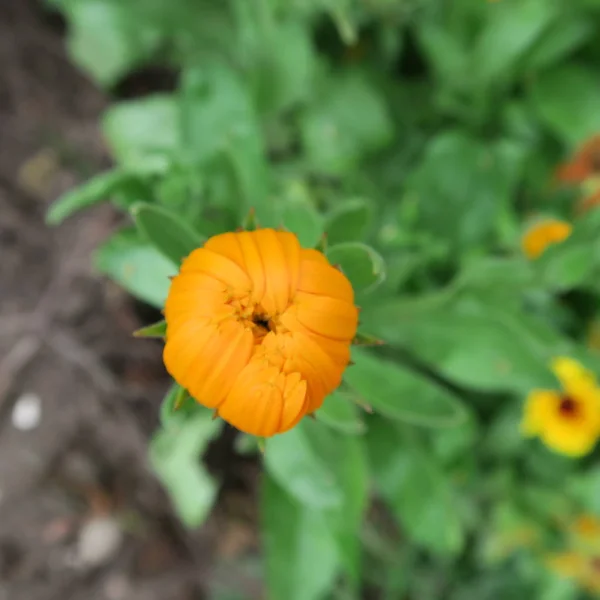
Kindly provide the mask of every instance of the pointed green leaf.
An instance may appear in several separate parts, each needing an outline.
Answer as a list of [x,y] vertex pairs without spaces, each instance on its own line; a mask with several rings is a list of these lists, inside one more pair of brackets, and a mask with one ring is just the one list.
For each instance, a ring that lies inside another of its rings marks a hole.
[[512,391],[521,395],[534,388],[550,384],[548,362],[553,355],[570,352],[569,345],[561,336],[530,315],[509,312],[474,298],[467,298],[462,303],[445,292],[421,297],[380,302],[377,306],[367,307],[360,313],[363,326],[389,343],[404,348],[439,371],[442,375],[458,384],[486,391]]
[[352,345],[361,346],[380,346],[385,344],[384,341],[371,335],[363,333],[358,332],[355,336],[352,341]]
[[213,479],[200,462],[200,457],[208,444],[220,430],[222,422],[212,420],[210,412],[205,410],[196,413],[192,416],[183,415],[170,421],[167,427],[159,431],[152,440],[150,446],[150,461],[153,468],[168,491],[179,516],[188,527],[197,527],[206,519],[216,498],[217,487]]
[[561,137],[563,141],[571,145],[578,144],[600,131],[600,113],[597,109],[600,102],[600,82],[594,69],[572,62],[544,72],[533,80],[530,89],[530,100],[533,107],[539,116],[553,132]]
[[182,416],[187,417],[197,412],[205,412],[208,410],[201,405],[190,396],[187,391],[178,384],[174,382],[165,396],[162,402],[160,410],[160,418],[162,426],[166,427],[175,419],[180,419]]
[[167,296],[170,283],[169,278],[177,273],[177,267],[160,253],[151,245],[140,239],[138,232],[134,230],[122,230],[115,234],[97,250],[94,259],[96,268],[124,287],[128,291],[138,298],[158,308],[162,308]]
[[366,431],[366,427],[359,413],[359,409],[347,393],[339,391],[335,391],[326,398],[322,406],[316,413],[316,417],[318,421],[323,423],[335,430],[348,435],[358,435],[362,434]]
[[328,525],[327,516],[321,511],[303,506],[292,497],[271,477],[264,476],[261,509],[265,550],[265,574],[269,598],[292,600],[321,600],[333,586],[340,567],[339,550],[334,536]]
[[344,375],[344,379],[348,386],[361,396],[372,406],[374,411],[396,420],[433,427],[454,426],[466,418],[465,411],[459,400],[452,393],[430,380],[406,367],[382,358],[379,358],[365,350],[354,348],[352,354],[355,364],[347,369]]
[[342,491],[337,483],[332,469],[318,453],[311,435],[311,430],[307,424],[308,420],[304,420],[288,432],[269,438],[266,443],[265,464],[268,472],[290,495],[306,506],[321,508],[339,506],[343,498]]
[[147,338],[164,338],[166,334],[167,326],[165,319],[160,321],[137,330],[133,334],[134,337]]
[[74,213],[82,209],[106,200],[120,187],[130,183],[132,179],[132,175],[120,169],[114,169],[98,175],[74,189],[69,191],[51,205],[46,216],[47,222],[52,225],[57,225]]
[[195,249],[199,247],[204,243],[205,239],[191,228],[175,214],[164,207],[143,203],[137,203],[131,209],[131,213],[139,230],[165,257],[178,264]]

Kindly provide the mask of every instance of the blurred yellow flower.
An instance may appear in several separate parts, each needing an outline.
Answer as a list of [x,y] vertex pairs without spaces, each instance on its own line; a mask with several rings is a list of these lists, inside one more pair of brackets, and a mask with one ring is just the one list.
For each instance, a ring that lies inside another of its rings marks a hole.
[[572,230],[572,226],[567,222],[556,219],[545,219],[534,224],[525,232],[522,238],[521,243],[524,254],[530,259],[536,259],[546,250],[549,245],[561,242],[568,238]]
[[585,514],[577,518],[571,526],[571,531],[573,535],[577,540],[582,541],[588,544],[593,543],[599,546],[600,550],[600,519],[594,515]]
[[547,390],[533,390],[527,397],[524,416],[521,426],[523,434],[527,436],[539,436],[546,445],[556,451],[572,457],[581,456],[590,452],[600,435],[600,390],[592,374],[576,361],[569,358],[560,357],[553,361],[552,368],[561,384],[563,391]]
[[600,555],[588,555],[584,553],[569,551],[551,555],[547,560],[547,566],[553,571],[563,577],[574,580],[580,587],[593,593],[600,593]]
[[590,514],[585,514],[576,518],[574,522],[568,527],[569,541],[568,550],[550,555],[546,559],[546,566],[559,575],[573,580],[582,588],[594,593],[600,592],[600,518]]

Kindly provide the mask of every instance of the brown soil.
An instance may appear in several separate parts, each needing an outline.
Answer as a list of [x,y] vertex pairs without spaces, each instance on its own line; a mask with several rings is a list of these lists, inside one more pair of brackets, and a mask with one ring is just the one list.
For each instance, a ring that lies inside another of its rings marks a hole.
[[[1,0],[0,5],[0,600],[194,600],[204,598],[260,598],[262,594],[256,569],[255,461],[237,458],[231,450],[233,434],[229,429],[210,451],[212,469],[224,482],[218,505],[207,524],[195,532],[184,531],[147,462],[147,442],[157,424],[157,409],[168,383],[158,342],[133,340],[130,333],[144,323],[145,310],[91,269],[90,252],[112,232],[120,218],[108,205],[92,209],[51,230],[43,223],[46,208],[59,194],[109,163],[98,129],[98,119],[108,100],[72,66],[65,53],[60,22],[49,16],[32,0]],[[17,428],[13,421],[13,408],[26,393],[38,396],[41,407],[40,423],[30,431]],[[218,594],[220,590],[234,590],[239,596]]]

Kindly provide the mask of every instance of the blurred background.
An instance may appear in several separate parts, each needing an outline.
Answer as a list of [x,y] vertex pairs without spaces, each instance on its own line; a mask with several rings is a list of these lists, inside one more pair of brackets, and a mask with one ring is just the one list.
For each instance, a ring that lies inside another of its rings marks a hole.
[[[131,220],[112,205],[100,204],[50,228],[45,219],[53,201],[117,162],[149,177],[164,176],[160,153],[181,131],[187,153],[179,166],[201,164],[210,174],[193,182],[173,170],[153,192],[180,210],[181,181],[210,198],[200,218],[206,235],[239,226],[239,213],[226,203],[241,189],[243,210],[255,205],[265,187],[262,170],[272,170],[273,188],[297,207],[307,200],[323,212],[348,199],[352,207],[375,206],[365,234],[387,262],[388,274],[381,297],[425,294],[443,289],[464,267],[491,256],[520,256],[520,236],[532,219],[548,215],[568,221],[595,206],[597,164],[558,183],[556,173],[600,128],[600,1],[594,0],[16,0],[0,1],[0,600],[312,600],[320,598],[495,600],[518,598],[565,600],[593,597],[600,587],[600,555],[577,584],[546,578],[545,551],[538,545],[542,520],[600,508],[600,477],[592,457],[578,470],[537,447],[531,454],[517,433],[522,399],[536,377],[511,345],[519,336],[538,335],[537,325],[470,333],[459,324],[446,335],[444,347],[408,313],[404,343],[433,375],[447,378],[471,412],[466,428],[427,439],[437,463],[395,463],[385,472],[372,468],[374,486],[360,540],[366,558],[358,594],[331,582],[305,585],[320,574],[289,557],[307,555],[323,540],[295,535],[269,572],[280,572],[287,582],[265,586],[259,512],[260,454],[227,426],[208,444],[203,460],[216,486],[216,502],[201,527],[187,528],[148,461],[148,445],[158,427],[160,404],[170,386],[158,341],[132,339],[132,331],[159,319],[163,291],[154,284],[155,262],[133,275],[107,240]],[[563,337],[538,336],[536,343],[563,350],[565,338],[597,359],[598,249],[598,218],[569,257],[545,265],[552,284],[530,298],[529,310]],[[469,302],[504,310],[526,285],[511,265],[492,279],[487,267],[471,273]],[[489,375],[480,361],[504,360],[512,355],[519,380],[508,384],[501,368]],[[230,143],[237,188],[227,178],[228,169],[211,154]],[[108,186],[76,197],[77,209],[111,194]],[[215,60],[237,80],[216,70],[204,81],[203,65]],[[533,478],[537,483],[514,505],[512,491]],[[563,502],[562,486],[568,473],[576,502]],[[440,351],[475,348],[450,364]],[[390,325],[372,318],[373,333],[384,337]],[[145,249],[127,245],[130,259],[137,265]],[[427,515],[418,510],[431,497],[441,500]],[[181,109],[174,117],[169,97],[180,93]],[[371,438],[369,454],[376,466],[378,446]],[[292,219],[313,218],[298,207]],[[594,542],[598,546],[600,526],[593,522]],[[296,521],[284,516],[279,531]],[[127,207],[127,190],[115,203]],[[434,481],[422,485],[421,470]]]

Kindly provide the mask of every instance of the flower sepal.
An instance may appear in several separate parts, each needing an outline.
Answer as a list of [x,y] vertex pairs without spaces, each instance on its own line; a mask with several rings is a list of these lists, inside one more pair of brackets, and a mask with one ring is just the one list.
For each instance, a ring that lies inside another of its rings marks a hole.
[[369,334],[361,333],[357,333],[352,341],[352,345],[359,346],[380,346],[385,345],[385,341],[384,341]]
[[155,323],[139,329],[133,332],[133,336],[137,338],[159,338],[164,339],[166,335],[167,328],[167,324],[165,320],[160,321]]

